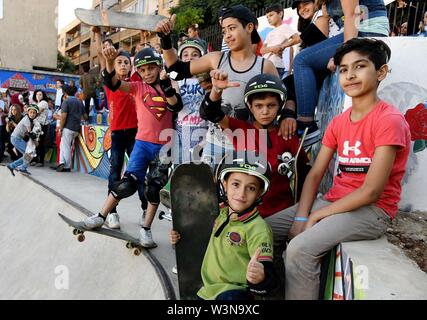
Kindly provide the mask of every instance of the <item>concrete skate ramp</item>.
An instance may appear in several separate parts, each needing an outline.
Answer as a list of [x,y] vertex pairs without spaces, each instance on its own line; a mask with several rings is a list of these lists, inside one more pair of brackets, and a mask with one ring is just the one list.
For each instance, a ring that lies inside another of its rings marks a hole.
[[57,212],[65,212],[71,219],[80,220],[84,217],[80,211],[43,186],[20,174],[13,178],[5,167],[0,168],[0,299],[161,299],[171,299],[175,298],[162,268],[148,251],[137,257],[124,247],[126,242],[92,233],[86,233],[86,241],[80,244],[73,235],[71,228],[58,218]]

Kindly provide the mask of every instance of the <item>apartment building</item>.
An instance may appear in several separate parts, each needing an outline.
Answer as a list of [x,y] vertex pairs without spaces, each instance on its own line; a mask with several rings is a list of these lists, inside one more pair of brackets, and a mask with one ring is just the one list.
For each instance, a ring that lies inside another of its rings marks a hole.
[[[99,64],[96,50],[93,43],[93,35],[89,27],[81,23],[77,19],[61,30],[58,39],[58,50],[65,56],[69,57],[75,65],[77,65],[80,73],[95,67]],[[179,0],[103,0],[103,8],[111,9],[123,12],[128,12],[144,14],[152,14],[169,15],[168,10],[179,2]],[[139,43],[149,43],[153,46],[158,40],[157,36],[149,32],[142,32],[138,30],[115,29],[108,32],[104,36],[111,38],[116,45],[130,51]],[[100,8],[101,0],[94,0],[92,8]]]

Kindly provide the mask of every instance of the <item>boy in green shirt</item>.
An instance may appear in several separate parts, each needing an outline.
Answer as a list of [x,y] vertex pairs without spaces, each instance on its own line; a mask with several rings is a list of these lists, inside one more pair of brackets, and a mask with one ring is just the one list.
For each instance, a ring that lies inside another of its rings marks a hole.
[[[254,163],[242,158],[236,158],[231,163],[221,165],[218,178],[221,199],[224,203],[215,222],[209,243],[205,255],[201,271],[203,286],[196,295],[200,298],[206,300],[253,300],[255,295],[265,295],[274,289],[277,283],[272,261],[273,253],[271,229],[259,214],[257,207],[261,202],[262,196],[267,192],[270,182],[270,168],[258,162]],[[172,244],[176,244],[180,239],[180,235],[177,230],[172,230],[170,236]]]

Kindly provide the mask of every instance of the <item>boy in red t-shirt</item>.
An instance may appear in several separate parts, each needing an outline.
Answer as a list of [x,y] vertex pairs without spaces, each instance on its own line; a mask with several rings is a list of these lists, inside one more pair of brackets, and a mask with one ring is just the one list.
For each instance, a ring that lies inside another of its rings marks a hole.
[[[410,149],[410,134],[409,127],[403,115],[395,108],[378,98],[377,92],[379,84],[386,76],[388,72],[387,63],[392,52],[383,41],[365,38],[355,38],[346,42],[336,53],[334,60],[339,69],[339,82],[345,93],[352,98],[352,107],[334,118],[327,128],[320,151],[313,167],[306,179],[299,204],[286,210],[268,221],[272,227],[276,247],[283,245],[288,237],[292,239],[288,245],[286,252],[286,299],[319,299],[319,282],[321,258],[331,249],[341,242],[378,239],[386,232],[387,225],[396,215],[400,198],[402,180]],[[316,199],[318,187],[336,151],[339,168],[338,173],[334,179],[332,188],[321,198]],[[274,254],[280,257],[283,251],[277,250]]]
[[87,228],[92,229],[102,227],[107,217],[122,199],[128,198],[137,192],[145,195],[150,205],[147,210],[144,224],[140,232],[140,241],[141,245],[148,248],[157,246],[152,238],[151,227],[159,202],[159,194],[149,186],[144,191],[147,170],[151,162],[157,158],[161,149],[167,142],[161,139],[161,133],[165,130],[172,129],[172,113],[182,110],[182,100],[164,70],[162,71],[162,58],[150,48],[142,49],[135,58],[135,66],[143,82],[127,82],[119,79],[115,70],[114,64],[118,56],[117,50],[113,47],[108,47],[103,49],[103,54],[106,60],[106,69],[102,73],[105,85],[114,92],[120,91],[131,96],[135,99],[137,122],[138,127],[135,143],[123,178],[114,185],[99,214],[85,219],[84,223]]
[[[270,74],[260,74],[250,79],[245,89],[244,100],[254,120],[252,124],[225,115],[221,108],[221,91],[239,84],[237,83],[229,82],[227,72],[214,69],[211,73],[213,89],[205,98],[201,107],[201,114],[203,118],[219,125],[226,135],[230,135],[230,141],[233,141],[234,150],[239,151],[252,150],[266,155],[272,170],[271,184],[269,190],[264,197],[259,209],[260,214],[264,218],[271,216],[293,205],[294,201],[287,172],[279,173],[278,167],[281,163],[281,157],[285,152],[295,156],[299,148],[299,142],[296,136],[286,141],[278,135],[279,127],[276,121],[286,100],[286,90],[279,78]],[[302,171],[307,172],[309,168],[306,164],[308,160],[303,150],[299,157],[299,173],[301,177],[305,176]]]

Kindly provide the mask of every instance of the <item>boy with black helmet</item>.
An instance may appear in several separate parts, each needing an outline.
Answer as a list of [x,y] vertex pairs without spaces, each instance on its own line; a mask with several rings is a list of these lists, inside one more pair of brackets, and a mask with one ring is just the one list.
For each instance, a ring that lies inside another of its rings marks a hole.
[[[233,160],[225,159],[226,165],[219,165],[218,185],[221,189],[222,198],[224,204],[215,222],[203,262],[201,270],[201,274],[204,286],[197,293],[198,298],[206,300],[253,300],[255,295],[264,295],[276,288],[276,278],[272,261],[272,235],[270,227],[260,216],[257,207],[269,187],[270,182],[269,177],[270,171],[266,161],[253,162],[250,154],[244,154],[241,158],[237,157]],[[179,231],[171,230],[171,244],[176,244],[180,239]]]
[[[114,92],[118,90],[131,94],[135,98],[138,122],[138,130],[134,147],[124,176],[114,187],[107,199],[100,213],[89,218],[84,221],[86,227],[91,229],[101,227],[104,223],[106,218],[113,208],[117,206],[120,200],[132,196],[138,189],[140,193],[144,191],[146,174],[149,163],[155,159],[166,142],[161,139],[162,130],[172,129],[172,113],[181,111],[182,103],[180,96],[163,70],[161,57],[150,48],[145,48],[138,53],[134,61],[138,74],[142,77],[142,82],[129,82],[118,80],[114,67],[114,62],[118,54],[114,46],[103,49],[103,54],[107,62],[107,68],[102,73],[105,85]],[[151,225],[159,202],[156,195],[151,188],[147,188],[146,196],[151,205],[147,211],[144,225],[140,232],[141,245],[147,247],[155,247],[151,232]]]
[[[244,100],[247,107],[254,120],[252,124],[227,116],[223,111],[221,103],[221,90],[237,84],[229,82],[226,74],[218,70],[213,70],[211,74],[214,88],[204,101],[201,108],[202,115],[211,122],[218,123],[220,127],[233,137],[237,137],[233,142],[235,150],[256,150],[266,154],[272,169],[271,187],[269,192],[265,195],[263,203],[259,208],[261,215],[265,218],[280,212],[294,204],[289,177],[278,172],[278,168],[281,163],[281,156],[285,153],[296,154],[299,147],[299,140],[295,137],[285,140],[278,136],[278,130],[277,119],[286,101],[286,90],[279,78],[269,74],[261,74],[250,79],[245,89]],[[308,169],[305,165],[308,161],[304,153],[300,157],[301,168]],[[243,135],[238,131],[243,129],[244,141],[240,143],[239,135]]]

